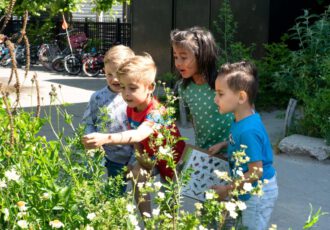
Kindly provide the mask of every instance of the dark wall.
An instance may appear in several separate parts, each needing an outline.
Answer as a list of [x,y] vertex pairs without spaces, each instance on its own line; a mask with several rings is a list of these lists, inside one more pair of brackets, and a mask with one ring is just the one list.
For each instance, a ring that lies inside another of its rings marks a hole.
[[257,58],[263,55],[263,48],[262,44],[268,42],[269,20],[269,14],[270,0],[232,0],[231,3],[235,21],[237,21],[238,25],[236,37],[237,41],[240,41],[247,45],[254,43],[256,44],[256,50],[255,54]]
[[[319,14],[324,12],[325,10],[326,3],[329,4],[326,0],[319,4],[316,0],[312,1],[308,0],[289,0],[291,1],[283,0],[270,1],[270,8],[269,35],[269,42],[278,42],[281,40],[281,36],[285,33],[292,27],[293,27],[295,23],[295,19],[299,16],[303,15],[303,9],[309,9],[310,13],[314,13]],[[296,48],[298,44],[290,43],[291,48]]]
[[[162,73],[171,71],[171,48],[169,42],[169,34],[171,30],[175,28],[182,29],[193,26],[200,26],[208,28],[212,27],[214,21],[217,16],[219,8],[223,1],[221,0],[140,0],[136,1],[132,1],[130,8],[132,27],[132,48],[137,52],[145,51],[150,53],[154,58],[158,67],[159,73]],[[269,0],[231,0],[232,7],[235,19],[238,23],[238,30],[237,39],[245,43],[249,44],[253,42],[257,44],[257,55],[262,53],[262,44],[268,41]]]
[[139,0],[137,1],[132,1],[130,12],[131,10],[132,34],[132,48],[136,53],[147,52],[151,54],[155,61],[158,68],[158,73],[162,73],[170,71],[171,61],[171,51],[169,41],[169,36],[172,26],[172,1],[168,0],[165,1],[161,0]]
[[[208,28],[212,28],[213,22],[216,18],[223,0],[133,0],[130,7],[132,27],[132,48],[138,52],[144,51],[148,52],[154,57],[160,73],[171,71],[171,50],[169,42],[169,34],[171,30],[175,28],[182,29],[196,25]],[[255,42],[256,46],[256,56],[263,56],[263,43],[280,41],[280,37],[294,25],[295,18],[303,14],[303,9],[310,9],[314,13],[319,13],[323,12],[327,1],[323,1],[323,4],[318,4],[316,0],[271,0],[231,0],[231,4],[235,20],[238,24],[236,39],[248,45]]]
[[178,0],[174,1],[175,13],[174,18],[175,16],[174,26],[177,28],[182,29],[190,27],[197,25],[207,27],[209,27],[210,17],[210,7],[211,1],[207,0]]

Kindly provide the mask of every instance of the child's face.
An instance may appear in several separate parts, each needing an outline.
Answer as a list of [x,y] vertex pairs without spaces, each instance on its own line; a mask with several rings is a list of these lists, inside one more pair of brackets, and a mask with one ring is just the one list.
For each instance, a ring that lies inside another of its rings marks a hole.
[[148,84],[142,81],[137,81],[131,78],[127,77],[124,77],[120,79],[120,83],[122,95],[123,98],[126,102],[128,107],[132,108],[136,108],[137,111],[143,111],[148,105],[150,101],[152,92],[153,92],[154,88],[152,84]]
[[179,46],[173,45],[173,52],[175,64],[176,69],[181,73],[182,78],[189,78],[197,74],[198,70],[196,57],[193,53],[193,52],[188,49],[183,48]]
[[239,103],[239,92],[235,92],[231,90],[228,86],[226,79],[223,77],[219,78],[219,76],[216,80],[215,85],[216,94],[214,100],[218,107],[219,113],[223,114],[227,113],[234,112],[237,107]]
[[116,72],[112,71],[114,69],[110,67],[112,66],[108,64],[106,64],[104,68],[105,73],[106,77],[107,83],[111,90],[116,93],[119,93],[120,91],[121,90],[119,81],[116,75]]

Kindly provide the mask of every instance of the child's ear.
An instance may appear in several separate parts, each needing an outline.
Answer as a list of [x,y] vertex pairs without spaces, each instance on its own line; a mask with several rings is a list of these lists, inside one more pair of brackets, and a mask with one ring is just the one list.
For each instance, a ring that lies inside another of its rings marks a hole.
[[154,92],[156,85],[155,81],[154,83],[153,81],[149,86],[149,90],[152,92]]
[[248,96],[246,92],[244,91],[239,91],[239,102],[238,100],[239,104],[244,104],[247,100],[248,102]]

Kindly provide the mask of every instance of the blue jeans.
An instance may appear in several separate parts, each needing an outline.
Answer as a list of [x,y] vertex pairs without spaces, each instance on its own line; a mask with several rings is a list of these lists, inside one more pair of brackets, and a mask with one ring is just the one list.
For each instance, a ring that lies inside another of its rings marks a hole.
[[[123,170],[126,165],[124,164],[117,163],[113,161],[106,159],[105,166],[107,169],[108,177],[116,177],[118,175],[122,175],[123,180],[126,182],[126,176],[125,178]],[[126,189],[126,185],[123,185],[121,189],[121,194],[125,194],[124,193]]]
[[263,190],[264,194],[260,197],[256,196],[251,196],[249,200],[245,201],[247,209],[243,210],[242,215],[242,222],[245,227],[248,227],[248,230],[263,230],[268,229],[268,226],[271,215],[273,209],[278,196],[278,188],[276,179],[276,175],[275,175],[270,179],[268,184],[263,185]]

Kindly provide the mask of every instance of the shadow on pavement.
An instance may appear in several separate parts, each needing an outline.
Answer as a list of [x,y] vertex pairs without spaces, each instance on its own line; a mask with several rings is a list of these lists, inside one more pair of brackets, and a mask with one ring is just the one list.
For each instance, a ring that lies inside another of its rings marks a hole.
[[88,90],[94,91],[98,90],[102,88],[107,85],[105,78],[98,78],[88,79],[84,79],[78,78],[80,79],[54,79],[48,80],[46,81],[52,82],[58,84],[74,87],[83,89]]

